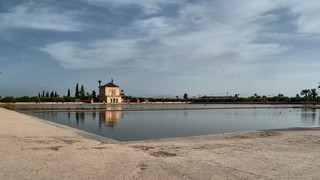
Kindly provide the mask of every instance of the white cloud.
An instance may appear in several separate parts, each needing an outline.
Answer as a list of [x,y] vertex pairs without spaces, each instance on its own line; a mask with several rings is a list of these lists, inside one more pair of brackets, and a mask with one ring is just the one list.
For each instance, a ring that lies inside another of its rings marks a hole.
[[[300,22],[303,24],[312,24],[315,18],[310,17],[309,9],[313,9],[312,4],[305,5],[305,7],[299,6],[301,3],[290,1],[285,2],[279,1],[277,2],[269,0],[262,1],[248,0],[246,2],[234,0],[228,1],[217,0],[204,2],[197,4],[186,4],[179,10],[178,15],[174,17],[166,16],[153,16],[143,19],[137,18],[135,22],[130,23],[125,29],[131,29],[143,35],[139,36],[130,34],[123,38],[103,39],[99,41],[93,40],[85,43],[79,42],[63,42],[51,44],[44,47],[42,51],[49,53],[53,58],[57,60],[66,68],[97,68],[128,67],[142,68],[152,71],[180,71],[175,67],[180,66],[184,68],[197,69],[201,68],[201,64],[208,66],[227,65],[231,63],[242,71],[248,70],[244,67],[249,63],[272,60],[275,56],[288,51],[292,48],[292,45],[282,44],[278,41],[261,42],[260,40],[272,35],[277,35],[277,32],[265,33],[265,23],[279,20],[278,14],[272,12],[282,8],[289,9],[293,12],[299,13],[296,22],[299,27],[299,31],[310,32],[319,31],[307,26],[303,27]],[[164,3],[171,3],[165,0],[163,1],[145,1],[141,0],[132,2],[127,0],[115,1],[90,0],[91,3],[106,3],[115,2],[118,6],[123,5],[137,4],[141,5],[145,2],[150,5],[160,7],[159,4]],[[288,35],[281,38],[295,38],[295,35]],[[306,16],[305,21],[299,19]]]
[[37,6],[32,3],[26,3],[15,7],[9,12],[4,13],[0,14],[0,29],[13,28],[27,28],[45,30],[64,31],[68,32],[69,31],[81,31],[81,24],[73,18],[74,14],[71,12],[55,12],[53,8],[47,7],[43,7]]
[[102,5],[110,7],[111,6],[119,7],[124,6],[136,5],[142,7],[145,13],[149,15],[154,14],[156,14],[160,9],[161,11],[161,5],[166,4],[181,4],[186,0],[84,0],[87,2],[91,4]]
[[48,45],[41,49],[42,51],[47,53],[51,55],[55,59],[61,63],[63,67],[71,69],[92,68],[100,68],[104,67],[111,68],[115,68],[120,67],[123,61],[127,61],[131,57],[136,57],[135,41],[129,40],[125,40],[119,41],[107,40],[105,41],[95,41],[87,44],[83,44],[72,42],[61,42]]
[[320,21],[319,23],[320,15],[320,10],[319,12],[320,5],[320,1],[316,0],[301,1],[293,0],[287,0],[282,3],[289,7],[292,13],[296,14],[298,17],[296,24],[300,33],[314,33],[319,34],[320,32]]

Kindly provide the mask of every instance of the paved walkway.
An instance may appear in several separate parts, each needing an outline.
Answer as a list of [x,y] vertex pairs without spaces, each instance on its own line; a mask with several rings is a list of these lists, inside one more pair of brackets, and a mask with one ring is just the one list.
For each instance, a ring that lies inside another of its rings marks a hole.
[[254,132],[239,133],[180,138],[175,138],[158,140],[121,143],[105,138],[99,137],[77,130],[11,111],[0,108],[0,179],[113,179],[320,179],[320,128],[293,130]]

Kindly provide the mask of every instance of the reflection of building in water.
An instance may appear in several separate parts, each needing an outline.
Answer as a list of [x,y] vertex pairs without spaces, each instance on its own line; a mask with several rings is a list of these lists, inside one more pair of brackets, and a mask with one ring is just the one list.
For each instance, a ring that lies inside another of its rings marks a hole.
[[108,110],[99,112],[99,113],[100,127],[102,123],[106,123],[107,126],[111,126],[112,127],[119,122],[122,116],[121,109],[121,107],[117,108],[108,108],[106,109]]
[[102,86],[101,84],[101,80],[97,81],[99,82],[99,100],[100,102],[111,103],[115,104],[123,102],[122,101],[122,99],[120,91],[120,87],[116,85],[113,83],[113,79],[111,79],[111,82],[107,83],[108,84]]

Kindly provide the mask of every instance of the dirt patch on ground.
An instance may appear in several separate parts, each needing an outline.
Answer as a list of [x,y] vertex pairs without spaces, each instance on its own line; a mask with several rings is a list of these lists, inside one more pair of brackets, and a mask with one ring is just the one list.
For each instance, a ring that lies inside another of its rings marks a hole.
[[137,146],[130,146],[136,149],[138,149],[144,151],[148,151],[153,149],[156,147],[150,146],[139,145]]
[[141,151],[149,153],[151,156],[158,157],[170,157],[177,156],[177,154],[172,152],[168,152],[171,150],[178,149],[180,149],[180,147],[176,147],[170,148],[172,147],[155,146],[148,146],[142,145],[139,145],[135,146],[130,146],[136,149],[143,150]]
[[67,137],[58,137],[60,138],[55,138],[55,139],[60,141],[69,145],[79,142],[81,141],[77,140],[71,139]]
[[237,134],[236,133],[226,134],[221,137],[224,139],[242,139],[259,138],[265,138],[277,136],[280,136],[281,134],[280,132],[270,131],[260,131],[258,132],[245,132]]
[[61,147],[62,148],[64,146],[52,146],[50,147],[41,147],[37,148],[39,147],[35,148],[31,148],[29,149],[36,150],[48,150],[59,151]]
[[177,156],[177,154],[169,152],[163,151],[158,151],[154,152],[151,152],[150,154],[151,156],[160,157],[172,157]]

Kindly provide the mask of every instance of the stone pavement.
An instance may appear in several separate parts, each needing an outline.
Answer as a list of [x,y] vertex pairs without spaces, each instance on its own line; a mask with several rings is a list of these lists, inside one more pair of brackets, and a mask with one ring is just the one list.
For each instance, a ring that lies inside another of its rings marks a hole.
[[49,122],[16,112],[0,108],[0,179],[132,179],[320,179],[320,128],[290,129],[286,130],[236,133],[179,138],[130,142],[120,142],[86,133],[82,131]]

